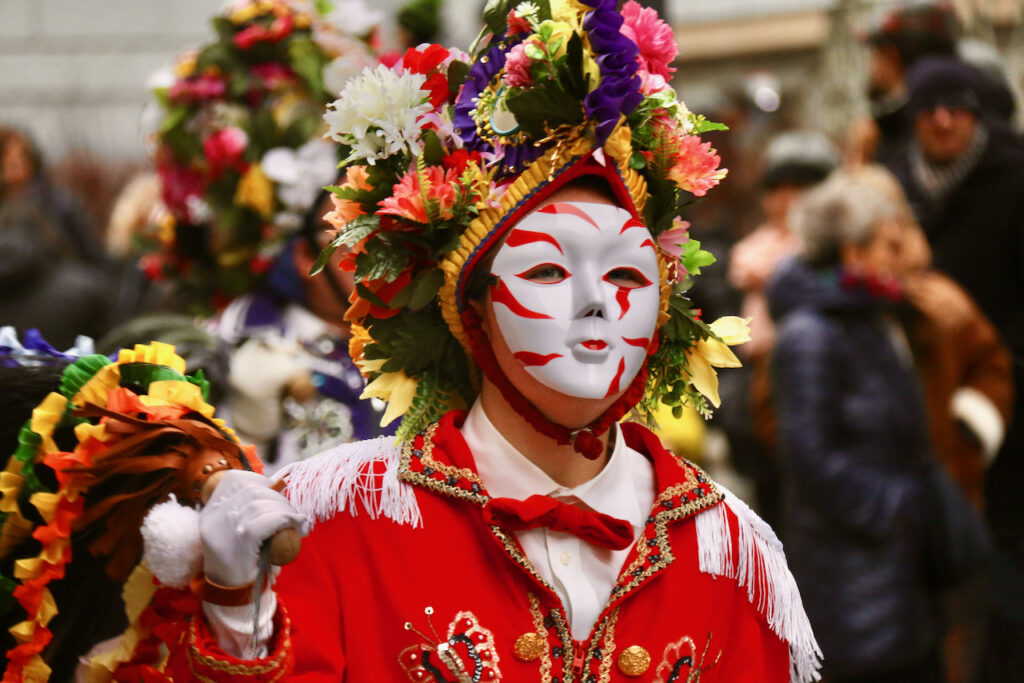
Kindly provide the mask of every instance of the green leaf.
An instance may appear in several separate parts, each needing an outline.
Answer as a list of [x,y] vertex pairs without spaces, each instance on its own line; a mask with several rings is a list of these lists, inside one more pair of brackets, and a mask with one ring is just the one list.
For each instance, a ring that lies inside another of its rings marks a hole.
[[535,5],[540,9],[537,15],[537,21],[544,22],[542,21],[553,19],[550,4],[550,0],[533,0]]
[[437,133],[428,129],[423,131],[422,138],[424,146],[421,158],[426,165],[440,165],[444,157],[444,149]]
[[644,156],[639,152],[634,152],[631,156],[629,163],[630,167],[635,170],[640,170],[646,167],[646,160]]
[[361,241],[375,232],[380,229],[380,220],[379,216],[373,215],[361,215],[344,225],[339,232],[338,237],[340,244],[349,247],[353,247]]
[[486,26],[494,35],[498,36],[504,34],[507,24],[507,19],[509,11],[509,0],[488,0],[484,9],[483,16]]
[[204,47],[199,53],[196,60],[195,73],[200,74],[210,67],[216,67],[223,71],[230,71],[232,67],[235,63],[230,46],[230,37],[233,33],[233,28],[225,42],[213,43]]
[[344,243],[340,234],[321,250],[316,259],[309,272],[309,278],[318,274],[323,270],[336,249]]
[[235,24],[229,18],[222,16],[212,18],[211,23],[221,42],[230,43],[235,33]]
[[533,60],[544,60],[547,55],[542,49],[535,44],[530,43],[525,46],[524,52],[526,56]]
[[717,261],[713,254],[700,248],[700,241],[691,239],[685,244],[681,260],[689,275],[693,276],[700,275],[701,268],[709,266]]
[[167,116],[161,121],[158,131],[161,136],[180,125],[188,115],[188,110],[186,107],[176,106],[168,112]]
[[358,255],[356,259],[356,278],[360,280],[375,280],[382,279],[392,283],[404,270],[408,262],[408,254],[406,250],[397,239],[388,239],[387,235],[382,234],[379,238],[369,241],[366,245],[366,251]]
[[328,60],[325,52],[309,38],[293,36],[288,44],[288,56],[292,69],[302,77],[309,85],[312,91],[319,96],[324,90],[322,77],[322,69]]
[[453,60],[449,66],[447,75],[449,87],[449,94],[456,95],[468,76],[470,65],[459,60]]
[[729,130],[728,126],[724,124],[710,121],[705,118],[704,115],[696,114],[691,114],[690,118],[693,126],[693,133],[699,135],[706,132],[713,131],[725,131]]
[[444,274],[440,269],[434,268],[426,272],[417,278],[415,285],[410,287],[412,294],[409,302],[409,306],[414,309],[419,309],[425,307],[433,301],[444,282]]
[[334,10],[334,6],[330,0],[314,0],[314,6],[317,12],[322,16],[327,16]]
[[515,116],[520,126],[526,133],[537,140],[546,136],[545,125],[550,129],[554,129],[563,124],[574,125],[582,120],[583,113],[580,101],[554,84],[516,92],[510,95],[506,101],[508,108]]
[[564,83],[570,93],[578,100],[582,100],[589,91],[589,75],[584,73],[583,66],[583,46],[582,39],[578,33],[574,33],[567,44],[563,72],[565,76]]

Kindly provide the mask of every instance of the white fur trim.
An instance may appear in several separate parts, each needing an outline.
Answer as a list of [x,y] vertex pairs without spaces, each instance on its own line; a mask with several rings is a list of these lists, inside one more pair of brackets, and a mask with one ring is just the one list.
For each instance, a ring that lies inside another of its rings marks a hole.
[[[740,587],[745,587],[752,605],[757,595],[756,608],[765,618],[770,628],[789,645],[791,683],[806,683],[819,680],[821,653],[806,615],[795,579],[789,571],[782,545],[771,528],[754,513],[745,503],[723,487],[717,486],[725,496],[723,505],[717,505],[700,513],[696,519],[700,571],[735,579]],[[732,536],[726,506],[732,511],[738,521],[738,558],[732,558]]]
[[[375,439],[341,445],[317,456],[285,467],[277,474],[289,482],[285,492],[295,510],[307,518],[311,526],[331,518],[337,513],[345,511],[355,517],[359,503],[367,511],[371,519],[382,517],[413,526],[423,525],[414,490],[411,485],[398,480],[397,473],[400,460],[400,448],[390,436]],[[373,463],[384,463],[385,470],[382,476],[374,476],[368,472]]]
[[154,506],[145,517],[141,529],[144,545],[144,559],[151,572],[163,585],[175,588],[184,588],[192,578],[198,575],[202,566],[202,549],[199,526],[199,512],[191,508],[179,504],[173,496],[169,501]]
[[973,387],[965,386],[956,390],[952,396],[950,408],[954,417],[964,422],[978,438],[981,443],[987,466],[993,461],[1005,437],[1005,424],[1000,413],[992,400],[981,391]]

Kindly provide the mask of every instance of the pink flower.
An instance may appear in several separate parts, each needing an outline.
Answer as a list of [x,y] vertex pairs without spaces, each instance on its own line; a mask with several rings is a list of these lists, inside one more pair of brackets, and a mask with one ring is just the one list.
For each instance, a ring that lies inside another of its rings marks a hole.
[[205,74],[197,77],[192,77],[176,81],[169,89],[168,96],[171,101],[180,104],[186,104],[222,98],[226,90],[225,81],[216,76]]
[[655,10],[643,7],[633,0],[629,0],[622,8],[623,23],[619,31],[636,43],[640,51],[638,58],[641,68],[653,74],[668,78],[675,70],[671,65],[678,52],[672,29],[660,18]]
[[683,246],[690,240],[689,233],[690,223],[682,220],[678,217],[673,219],[673,227],[662,232],[658,238],[658,244],[662,251],[677,259],[680,258],[683,252]]
[[648,96],[661,92],[669,87],[665,78],[658,74],[653,74],[643,69],[639,69],[638,74],[641,78],[641,94]]
[[533,81],[530,69],[533,62],[525,53],[525,48],[529,41],[525,41],[513,47],[509,52],[506,58],[504,74],[502,78],[505,85],[511,88],[526,87],[532,85]]
[[681,188],[701,198],[708,190],[717,185],[727,175],[727,169],[718,168],[722,161],[709,142],[702,144],[698,135],[681,135],[676,138],[677,148],[668,176]]
[[426,182],[426,188],[420,187],[420,176],[415,169],[405,174],[397,185],[393,187],[393,195],[381,201],[378,214],[389,214],[401,217],[417,223],[429,223],[424,197],[437,204],[433,218],[445,220],[452,218],[455,199],[455,185],[458,181],[458,173],[453,169],[446,169],[436,166],[427,166],[423,172],[423,178]]
[[681,260],[685,245],[690,239],[689,233],[690,223],[679,218],[675,217],[671,228],[662,232],[658,237],[658,243],[660,250],[671,258],[668,264],[670,282],[678,282],[687,278],[687,271]]
[[220,130],[206,137],[203,141],[203,152],[209,164],[211,176],[216,179],[225,169],[232,168],[240,172],[244,171],[247,165],[241,158],[248,145],[248,138],[245,132],[237,127],[231,126]]
[[284,84],[289,83],[294,77],[294,73],[291,69],[284,65],[276,62],[267,62],[254,65],[250,68],[251,74],[257,78],[261,83],[263,88],[269,90],[273,90]]

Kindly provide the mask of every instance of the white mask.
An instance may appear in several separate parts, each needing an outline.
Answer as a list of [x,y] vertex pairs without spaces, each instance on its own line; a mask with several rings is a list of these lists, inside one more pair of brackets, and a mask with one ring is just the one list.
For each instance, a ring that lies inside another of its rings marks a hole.
[[498,279],[491,288],[493,312],[499,329],[513,355],[533,377],[546,386],[569,396],[592,399],[605,398],[625,389],[643,366],[656,325],[660,303],[659,268],[653,239],[648,229],[623,209],[610,204],[575,202],[552,203],[527,215],[515,225],[496,255],[490,273]]

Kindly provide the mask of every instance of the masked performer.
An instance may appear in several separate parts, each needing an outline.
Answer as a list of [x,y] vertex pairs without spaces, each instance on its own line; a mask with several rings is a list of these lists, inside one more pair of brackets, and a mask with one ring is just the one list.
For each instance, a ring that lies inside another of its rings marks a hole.
[[[254,473],[228,472],[201,513],[206,601],[165,669],[173,680],[420,681],[815,681],[819,653],[778,540],[748,508],[691,464],[665,451],[647,428],[621,419],[632,410],[643,420],[661,403],[679,409],[687,400],[705,412],[719,403],[713,367],[736,364],[729,347],[745,335],[736,318],[706,325],[682,294],[707,259],[676,219],[681,204],[713,186],[725,173],[700,133],[712,125],[688,112],[665,82],[675,51],[671,31],[653,12],[630,1],[619,11],[614,0],[561,1],[548,3],[493,3],[473,58],[433,45],[411,49],[394,68],[378,67],[351,81],[326,116],[333,137],[345,146],[347,172],[331,216],[357,284],[347,317],[353,325],[352,357],[371,381],[365,393],[388,401],[388,414],[404,416],[397,437],[339,447],[288,469],[284,497]],[[298,520],[314,525],[296,561],[271,582],[259,568],[263,537]]]

